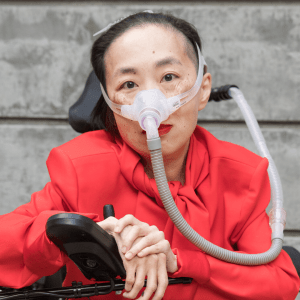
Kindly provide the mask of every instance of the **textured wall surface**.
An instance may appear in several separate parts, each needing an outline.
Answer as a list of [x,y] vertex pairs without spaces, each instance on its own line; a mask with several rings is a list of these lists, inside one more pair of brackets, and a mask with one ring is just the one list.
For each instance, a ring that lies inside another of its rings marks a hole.
[[[21,204],[29,201],[31,193],[42,188],[49,179],[45,163],[47,156],[52,148],[65,142],[77,135],[67,124],[68,108],[77,100],[83,89],[85,81],[90,71],[89,52],[94,39],[92,34],[119,18],[140,10],[151,9],[157,11],[170,12],[194,24],[199,31],[203,41],[203,53],[213,78],[213,85],[235,84],[240,87],[261,124],[265,137],[282,179],[287,213],[287,229],[292,230],[300,230],[300,200],[300,100],[300,4],[247,4],[241,3],[229,4],[223,3],[203,4],[195,2],[180,4],[164,3],[147,5],[138,3],[124,4],[104,2],[96,4],[47,2],[41,5],[31,4],[0,4],[0,132],[1,136],[0,159],[0,213],[7,213]],[[245,126],[242,121],[242,117],[234,102],[230,101],[222,103],[210,103],[204,111],[199,114],[199,124],[208,129],[219,138],[236,143],[255,151],[255,147]],[[300,251],[298,237],[292,237]]]
[[[270,5],[204,5],[193,3],[189,5],[147,5],[137,4],[133,5],[103,4],[92,5],[77,4],[28,6],[0,5],[0,87],[1,91],[0,116],[51,117],[59,118],[67,116],[68,108],[81,92],[85,79],[90,69],[89,53],[93,40],[92,34],[118,18],[148,8],[158,11],[168,11],[194,24],[202,35],[204,47],[203,52],[213,78],[214,85],[222,85],[228,83],[234,83],[242,89],[246,97],[250,100],[258,120],[268,120],[299,121],[300,102],[299,104],[300,88],[299,84],[300,76],[300,10],[299,5],[274,6]],[[238,110],[233,104],[221,104],[208,109],[203,118],[209,120],[231,120],[242,119]]]

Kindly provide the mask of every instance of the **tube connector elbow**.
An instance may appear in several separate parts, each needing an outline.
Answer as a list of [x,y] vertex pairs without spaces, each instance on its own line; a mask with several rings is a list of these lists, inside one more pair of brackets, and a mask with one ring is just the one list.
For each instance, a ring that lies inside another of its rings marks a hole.
[[148,149],[151,151],[161,149],[161,141],[159,137],[156,138],[148,139],[147,140]]
[[283,240],[284,234],[283,236],[283,231],[285,227],[286,223],[286,211],[282,208],[272,208],[269,213],[269,224],[271,228],[272,232],[271,240],[272,239],[279,238]]

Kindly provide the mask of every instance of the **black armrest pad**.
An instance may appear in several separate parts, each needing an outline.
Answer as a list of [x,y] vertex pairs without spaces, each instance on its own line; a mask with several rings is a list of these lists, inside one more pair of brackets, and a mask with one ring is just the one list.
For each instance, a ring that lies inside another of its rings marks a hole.
[[300,276],[300,253],[294,248],[290,246],[283,246],[283,250],[285,250],[291,258],[294,265],[297,271],[299,278]]

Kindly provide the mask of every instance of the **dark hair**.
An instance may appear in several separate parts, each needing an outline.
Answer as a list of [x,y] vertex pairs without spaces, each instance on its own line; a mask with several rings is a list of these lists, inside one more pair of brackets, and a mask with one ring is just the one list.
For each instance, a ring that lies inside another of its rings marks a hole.
[[[173,30],[175,29],[183,34],[187,42],[193,46],[194,52],[198,59],[196,43],[198,45],[201,51],[202,49],[201,40],[195,27],[186,21],[173,16],[169,14],[141,12],[132,15],[115,24],[106,32],[99,37],[94,43],[91,52],[91,63],[96,75],[106,91],[105,68],[104,57],[107,50],[114,40],[131,28],[145,24],[161,24]],[[120,135],[119,134],[113,113],[106,103],[102,94],[101,96],[92,112],[91,119],[92,126],[94,130],[103,128],[103,124],[105,124],[106,130],[114,136]],[[187,51],[188,55],[189,51]]]

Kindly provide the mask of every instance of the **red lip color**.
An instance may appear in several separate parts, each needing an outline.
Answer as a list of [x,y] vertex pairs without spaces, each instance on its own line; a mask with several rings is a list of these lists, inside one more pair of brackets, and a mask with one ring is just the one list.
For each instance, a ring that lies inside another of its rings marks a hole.
[[[166,134],[171,130],[173,126],[168,124],[161,124],[158,129],[159,136],[165,135]],[[147,133],[143,130],[142,133],[145,134]]]
[[172,125],[166,124],[161,124],[158,129],[159,135],[160,136],[167,134],[172,128]]

